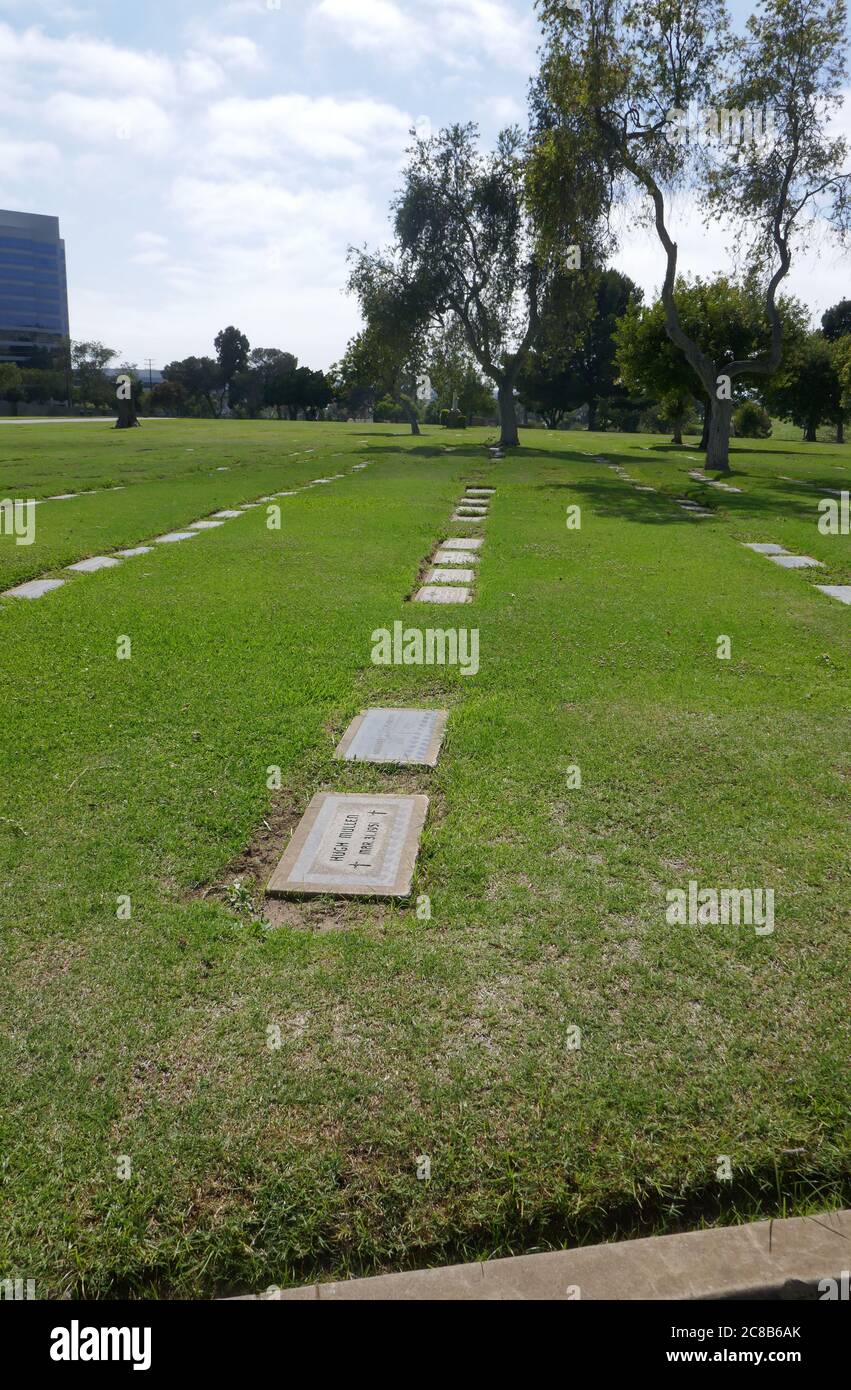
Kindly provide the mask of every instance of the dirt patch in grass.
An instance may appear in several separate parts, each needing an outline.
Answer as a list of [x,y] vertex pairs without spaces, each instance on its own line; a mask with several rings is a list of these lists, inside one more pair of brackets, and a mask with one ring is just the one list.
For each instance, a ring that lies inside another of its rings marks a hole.
[[[342,932],[365,927],[382,928],[401,911],[414,910],[415,896],[407,902],[397,903],[329,896],[286,899],[265,897],[265,888],[307,807],[298,805],[291,789],[274,792],[272,802],[246,848],[230,862],[215,882],[197,887],[188,894],[189,901],[218,901],[240,921],[252,921],[263,927],[283,927],[315,933]],[[368,791],[396,795],[426,794],[429,798],[429,824],[439,822],[443,816],[442,798],[436,795],[431,768],[383,768],[378,765],[340,763],[340,791]],[[354,766],[372,773],[376,786],[348,787],[346,775]],[[319,785],[316,792],[333,789]]]

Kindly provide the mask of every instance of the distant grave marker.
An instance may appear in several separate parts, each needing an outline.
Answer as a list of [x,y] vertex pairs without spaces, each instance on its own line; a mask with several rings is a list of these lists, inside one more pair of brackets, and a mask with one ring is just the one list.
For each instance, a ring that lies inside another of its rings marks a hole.
[[266,892],[273,896],[328,894],[354,896],[409,897],[414,867],[428,807],[428,797],[421,796],[320,793],[313,798],[286,851],[270,879]]
[[36,599],[63,585],[66,581],[59,579],[37,579],[26,582],[3,593],[2,597],[15,597],[27,599]]
[[481,538],[450,538],[441,543],[441,549],[458,550],[474,550],[480,548],[484,543]]
[[846,605],[851,604],[851,585],[819,585],[814,586],[827,595],[836,599]]
[[70,570],[82,573],[90,573],[109,568],[116,567],[120,562],[118,559],[107,556],[96,556],[84,560],[66,567]]
[[155,543],[164,544],[170,544],[197,537],[198,532],[194,531],[175,531],[155,538]]
[[427,585],[420,588],[414,596],[415,601],[420,602],[442,604],[457,604],[469,602],[469,588],[461,586],[437,585]]
[[440,710],[374,708],[364,711],[353,720],[333,755],[338,759],[386,764],[436,766],[449,713]]
[[451,583],[472,584],[475,578],[474,570],[466,568],[431,568],[425,576],[424,581],[425,585]]
[[433,557],[433,563],[440,565],[470,565],[478,563],[479,556],[469,551],[458,551],[442,549],[438,549]]
[[811,557],[785,554],[783,555],[772,555],[768,557],[774,563],[784,568],[791,569],[797,569],[815,567],[823,567],[822,563]]

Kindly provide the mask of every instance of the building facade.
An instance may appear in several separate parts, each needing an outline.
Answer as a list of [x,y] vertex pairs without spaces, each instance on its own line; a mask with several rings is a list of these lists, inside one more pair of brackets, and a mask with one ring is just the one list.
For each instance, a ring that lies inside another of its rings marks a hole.
[[0,210],[0,362],[14,362],[21,366],[47,366],[47,355],[56,351],[69,336],[69,324],[64,240],[60,238],[58,217]]

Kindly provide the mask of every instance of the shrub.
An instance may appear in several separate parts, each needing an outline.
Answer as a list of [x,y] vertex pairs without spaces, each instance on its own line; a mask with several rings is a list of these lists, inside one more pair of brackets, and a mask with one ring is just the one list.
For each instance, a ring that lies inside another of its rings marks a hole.
[[756,401],[744,401],[735,411],[733,415],[733,425],[736,436],[744,438],[767,438],[771,436],[772,426],[770,416]]

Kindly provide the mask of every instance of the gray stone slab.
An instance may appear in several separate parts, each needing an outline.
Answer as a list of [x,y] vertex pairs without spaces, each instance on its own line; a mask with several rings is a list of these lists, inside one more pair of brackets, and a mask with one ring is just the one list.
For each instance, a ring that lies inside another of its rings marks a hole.
[[482,524],[485,518],[482,516],[476,516],[466,513],[456,511],[452,516],[452,521],[463,522],[470,524]]
[[839,1287],[851,1233],[851,1211],[824,1211],[809,1217],[791,1218],[629,1240],[500,1259],[279,1290],[253,1296],[257,1300],[294,1301],[312,1297],[320,1301],[568,1301],[687,1300],[737,1298],[785,1300],[801,1296],[802,1285],[817,1298],[823,1279],[832,1278]]
[[155,543],[164,544],[170,544],[180,542],[187,539],[196,538],[199,533],[196,531],[174,531],[155,538]]
[[64,494],[52,495],[46,500],[69,500],[78,495],[73,493],[66,493]]
[[28,599],[36,599],[61,586],[67,581],[60,579],[36,579],[24,583],[4,592],[2,597],[14,597]]
[[424,581],[425,585],[453,583],[472,584],[475,578],[474,570],[466,568],[432,568],[425,574]]
[[475,550],[482,547],[485,542],[480,538],[465,538],[455,537],[441,542],[441,548],[451,550]]
[[780,566],[787,569],[798,569],[814,567],[823,567],[821,562],[808,556],[800,556],[788,554],[782,555],[772,555],[768,557],[771,561]]
[[468,587],[443,585],[425,585],[418,590],[414,597],[414,601],[420,602],[442,604],[457,604],[469,602],[469,591]]
[[473,497],[475,496],[490,497],[495,493],[496,489],[488,487],[467,487],[465,495]]
[[225,509],[212,514],[213,517],[219,519],[234,519],[242,515],[241,511],[234,509]]
[[846,605],[851,603],[851,585],[817,585],[816,587],[822,592]]
[[442,549],[438,549],[433,558],[434,563],[440,565],[470,565],[478,563],[479,556],[469,551],[458,551]]
[[189,529],[200,531],[217,528],[226,524],[221,520],[203,519],[190,524]]
[[656,492],[656,489],[651,486],[644,485],[640,485],[636,484],[636,490],[644,492]]
[[422,795],[344,794],[326,792],[315,795],[267,886],[267,895],[276,896],[324,894],[376,897],[409,897],[422,828],[428,811],[428,798]]
[[449,712],[438,710],[383,708],[372,708],[362,712],[353,720],[333,755],[338,759],[385,764],[436,766]]
[[750,549],[758,554],[769,555],[784,555],[788,553],[784,547],[774,543],[743,543],[744,547]]
[[[288,491],[280,491],[273,496],[278,497],[293,496],[297,495],[297,490],[290,490]],[[214,515],[220,515],[219,513]]]
[[152,553],[153,547],[151,546],[141,545],[139,546],[117,551],[116,553],[123,558],[130,558],[145,554]]
[[468,513],[472,515],[486,515],[489,509],[487,505],[483,503],[465,503],[463,502],[456,505],[456,510],[461,512]]
[[90,573],[115,567],[121,562],[117,558],[106,556],[95,556],[68,566],[67,569],[77,572],[84,573]]

